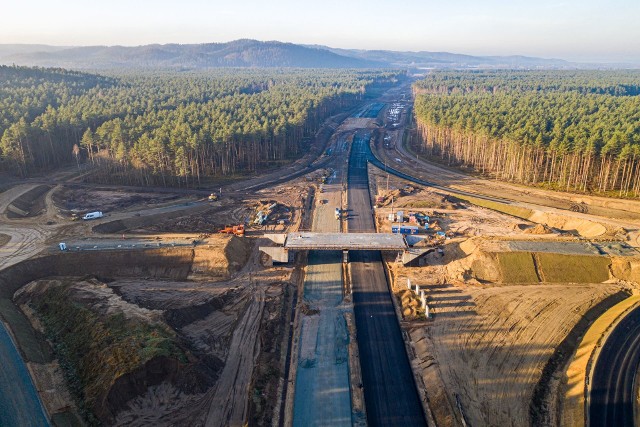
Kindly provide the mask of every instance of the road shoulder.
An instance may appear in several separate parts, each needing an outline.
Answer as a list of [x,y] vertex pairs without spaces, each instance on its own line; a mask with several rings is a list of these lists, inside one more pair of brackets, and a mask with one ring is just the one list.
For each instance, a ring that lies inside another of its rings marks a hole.
[[640,295],[633,295],[610,308],[594,322],[584,335],[574,354],[566,372],[566,381],[561,419],[561,425],[584,425],[586,420],[585,415],[585,396],[589,391],[593,369],[599,353],[608,336],[625,314],[629,312],[640,304]]

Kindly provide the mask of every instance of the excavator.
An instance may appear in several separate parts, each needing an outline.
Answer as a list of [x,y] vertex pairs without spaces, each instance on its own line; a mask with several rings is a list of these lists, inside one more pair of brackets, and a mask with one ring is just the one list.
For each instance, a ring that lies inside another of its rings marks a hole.
[[245,232],[245,228],[244,224],[239,224],[241,225],[226,225],[224,229],[219,230],[219,233],[228,234],[233,234],[240,237],[244,236]]

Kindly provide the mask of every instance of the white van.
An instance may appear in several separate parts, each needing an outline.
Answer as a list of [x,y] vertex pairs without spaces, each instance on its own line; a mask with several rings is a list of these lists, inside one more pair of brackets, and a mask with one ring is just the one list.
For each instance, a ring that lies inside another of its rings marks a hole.
[[81,218],[84,220],[88,220],[95,219],[103,217],[103,213],[101,211],[97,211],[95,212],[91,212],[86,214]]

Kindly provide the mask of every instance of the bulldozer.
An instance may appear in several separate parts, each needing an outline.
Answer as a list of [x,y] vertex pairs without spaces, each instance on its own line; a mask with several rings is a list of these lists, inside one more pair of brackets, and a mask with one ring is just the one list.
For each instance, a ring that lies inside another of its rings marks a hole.
[[244,236],[245,232],[245,228],[243,223],[239,225],[226,225],[224,229],[219,230],[219,233],[228,234],[233,234],[240,237]]

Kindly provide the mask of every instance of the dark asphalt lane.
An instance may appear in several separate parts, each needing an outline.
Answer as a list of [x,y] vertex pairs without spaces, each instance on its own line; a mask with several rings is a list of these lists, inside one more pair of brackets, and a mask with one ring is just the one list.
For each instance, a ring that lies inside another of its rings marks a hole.
[[[368,424],[372,426],[425,426],[426,422],[403,341],[398,321],[395,314],[381,258],[380,251],[351,251],[349,255],[352,281],[354,307]],[[368,187],[366,150],[368,145],[369,135],[361,131],[354,139],[349,166],[348,211],[348,232],[375,231],[370,197]]]
[[378,168],[387,172],[390,174],[414,183],[442,190],[453,194],[457,194],[506,204],[511,204],[512,201],[504,199],[466,191],[439,185],[435,183],[420,179],[395,169],[392,166],[381,161],[374,155],[370,148],[369,144],[366,145],[366,157],[370,163]]
[[0,391],[0,426],[7,426],[18,427],[23,426],[28,427],[49,426],[48,421],[40,402],[39,397],[26,366],[17,350],[4,326],[0,324]]
[[633,408],[638,386],[635,382],[635,377],[640,366],[640,306],[630,312],[616,327],[606,341],[597,360],[592,380],[589,407],[589,425],[594,427],[605,426],[630,427],[635,425]]

